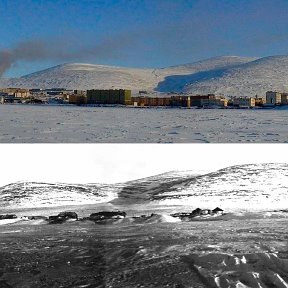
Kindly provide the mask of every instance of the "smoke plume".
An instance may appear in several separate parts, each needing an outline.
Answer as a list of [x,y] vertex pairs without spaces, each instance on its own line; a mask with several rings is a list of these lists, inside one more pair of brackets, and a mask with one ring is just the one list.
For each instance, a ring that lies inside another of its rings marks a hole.
[[48,39],[44,40],[34,39],[20,42],[10,49],[0,50],[0,77],[15,64],[20,61],[37,61],[54,60],[63,62],[64,61],[74,61],[91,59],[92,56],[94,60],[116,59],[125,56],[124,50],[133,42],[134,35],[129,35],[128,40],[126,35],[118,35],[111,40],[111,36],[96,43],[92,41],[88,42],[82,42],[71,39]]

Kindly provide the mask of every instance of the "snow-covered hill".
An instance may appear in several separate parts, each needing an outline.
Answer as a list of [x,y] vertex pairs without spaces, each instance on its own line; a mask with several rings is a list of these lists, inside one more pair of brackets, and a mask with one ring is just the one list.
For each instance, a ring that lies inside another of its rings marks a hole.
[[189,93],[197,94],[214,93],[218,94],[231,95],[256,96],[254,95],[264,96],[266,91],[279,91],[288,92],[288,78],[287,74],[288,60],[288,56],[272,56],[259,59],[248,63],[244,63],[237,67],[222,69],[212,73],[210,72],[198,75],[193,74],[193,80],[190,84],[186,83],[182,90]]
[[198,81],[204,81],[207,79],[218,77],[220,75],[227,69],[240,67],[245,64],[253,61],[259,58],[246,57],[230,56],[223,56],[219,57],[215,57],[189,64],[176,66],[165,68],[161,70],[155,70],[159,74],[163,80],[160,81],[155,89],[162,92],[169,92],[173,91],[178,92],[186,92],[194,94],[204,94],[213,93],[213,87],[210,87],[209,90],[197,92],[187,89],[186,91],[186,86],[192,83],[198,83]]
[[18,208],[49,207],[65,205],[77,205],[107,202],[117,196],[116,187],[111,188],[109,185],[93,184],[69,184],[57,183],[53,184],[49,183],[27,182],[18,182],[7,185],[0,188],[0,207],[7,208]]
[[262,96],[269,90],[288,91],[288,79],[287,74],[288,60],[288,56],[275,56],[260,58],[229,56],[223,56],[208,59],[189,64],[170,67],[159,69],[141,69],[77,63],[65,64],[54,67],[18,78],[8,79],[0,79],[0,86],[5,87],[9,86],[13,87],[44,88],[61,87],[69,89],[91,89],[95,88],[104,89],[111,89],[124,88],[136,91],[143,90],[165,92],[185,92],[191,94],[204,94],[211,93],[238,96],[253,96],[257,95]]
[[0,188],[0,207],[13,208],[26,207],[36,207],[104,203],[109,202],[114,205],[128,206],[133,205],[179,205],[183,207],[189,207],[214,208],[218,206],[228,211],[251,210],[272,210],[288,208],[288,164],[275,164],[253,164],[228,167],[217,171],[201,175],[196,175],[192,171],[178,172],[170,172],[129,182],[111,185],[97,184],[65,184],[57,183],[53,184],[29,182],[18,182]]
[[91,89],[95,88],[102,89],[116,89],[120,88],[133,89],[131,90],[144,88],[153,89],[155,82],[154,76],[151,69],[143,69],[125,68],[110,66],[88,64],[76,63],[72,63],[70,64],[66,64],[60,65],[41,71],[30,74],[19,78],[11,79],[9,81],[10,86],[17,87],[24,87],[47,88],[58,87],[70,89]]
[[196,176],[190,175],[172,174],[168,173],[149,178],[127,183],[129,184],[119,193],[119,201],[139,203],[149,201],[170,205],[174,204],[187,206],[213,208],[219,206],[228,210],[243,210],[282,209],[288,208],[288,164],[251,164],[249,165],[233,166],[210,173]]
[[201,73],[212,75],[219,73],[219,70],[235,67],[248,63],[256,59],[254,58],[231,56],[224,56],[222,57],[217,57],[189,64],[159,69],[140,69],[88,64],[75,63],[59,65],[48,69],[37,72],[18,78],[0,80],[0,86],[5,87],[9,86],[11,87],[44,88],[61,87],[69,89],[91,89],[95,88],[104,89],[122,88],[131,89],[134,91],[145,90],[156,90],[161,92],[178,91],[182,91],[186,84],[193,83],[195,76],[198,79]]

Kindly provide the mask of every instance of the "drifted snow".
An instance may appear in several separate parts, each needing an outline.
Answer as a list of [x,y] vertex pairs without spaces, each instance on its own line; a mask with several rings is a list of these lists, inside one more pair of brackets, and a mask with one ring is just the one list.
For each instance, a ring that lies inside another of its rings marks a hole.
[[[266,258],[264,253],[254,253],[242,255],[232,255],[209,253],[211,254],[199,255],[194,254],[187,257],[186,262],[192,263],[202,277],[206,279],[206,283],[212,287],[215,287],[215,283],[219,288],[234,287],[234,288],[247,287],[261,287],[265,288],[272,287],[279,287],[288,288],[288,283],[282,278],[288,274],[288,260],[278,258],[277,255],[273,255],[268,259]],[[240,263],[236,260],[241,257],[247,259],[246,263]],[[223,262],[227,263],[227,265],[223,266]]]

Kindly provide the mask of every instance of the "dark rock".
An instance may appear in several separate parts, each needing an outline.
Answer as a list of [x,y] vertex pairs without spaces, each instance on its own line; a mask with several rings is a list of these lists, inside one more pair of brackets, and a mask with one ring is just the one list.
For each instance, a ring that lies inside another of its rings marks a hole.
[[78,216],[77,213],[68,211],[64,211],[66,212],[61,212],[56,216],[49,216],[49,220],[48,218],[49,224],[61,224],[65,222],[67,221],[65,220],[73,219],[78,220]]
[[28,216],[27,218],[30,220],[46,220],[49,219],[45,216]]
[[118,219],[125,218],[126,216],[126,212],[118,211],[103,211],[101,212],[93,213],[90,215],[90,219],[96,221],[98,221],[110,219]]
[[192,214],[193,213],[182,212],[178,212],[180,213],[175,213],[170,215],[170,216],[181,219],[193,217]]
[[60,217],[62,217],[66,219],[76,219],[77,221],[78,217],[77,213],[68,211],[64,211],[66,212],[62,212],[57,215]]
[[61,217],[57,215],[58,216],[49,216],[49,220],[48,218],[49,224],[61,224],[65,222],[67,220],[63,217]]
[[15,219],[18,217],[14,214],[7,214],[5,215],[0,215],[0,220],[9,219]]

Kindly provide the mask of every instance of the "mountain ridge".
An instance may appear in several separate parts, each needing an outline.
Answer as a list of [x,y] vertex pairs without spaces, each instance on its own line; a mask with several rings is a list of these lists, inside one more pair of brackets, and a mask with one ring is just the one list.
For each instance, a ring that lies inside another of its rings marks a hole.
[[[0,79],[0,86],[35,88],[41,88],[62,87],[68,89],[117,89],[121,88],[130,89],[134,92],[141,90],[164,92],[183,92],[193,94],[203,94],[212,93],[229,95],[231,94],[235,95],[250,94],[254,96],[255,91],[260,93],[269,88],[279,88],[287,80],[283,74],[283,65],[279,65],[279,57],[288,61],[288,56],[270,56],[261,58],[253,57],[227,56],[219,56],[190,63],[161,68],[133,68],[116,66],[100,65],[85,63],[66,63],[16,78],[5,78]],[[240,71],[247,69],[252,65],[252,70],[248,74],[257,74],[257,69],[263,74],[263,69],[259,67],[259,63],[267,66],[266,62],[275,59],[275,67],[280,67],[282,72],[273,78],[273,72],[270,78],[278,85],[267,83],[263,86],[261,79],[255,84],[253,79]],[[247,90],[250,86],[249,81],[254,84]]]
[[170,172],[117,184],[67,184],[35,182],[18,182],[6,185],[0,188],[0,207],[17,207],[50,206],[102,203],[111,203],[115,205],[150,205],[150,204],[187,206],[192,207],[211,207],[218,206],[229,210],[250,209],[255,210],[268,209],[286,209],[288,201],[288,181],[288,163],[263,163],[261,164],[248,164],[231,166],[207,173],[199,174],[189,171],[174,171]]

